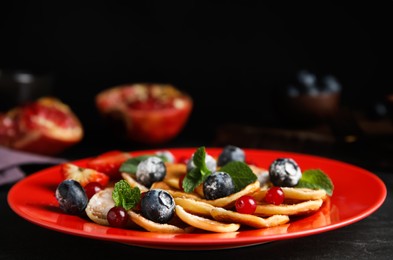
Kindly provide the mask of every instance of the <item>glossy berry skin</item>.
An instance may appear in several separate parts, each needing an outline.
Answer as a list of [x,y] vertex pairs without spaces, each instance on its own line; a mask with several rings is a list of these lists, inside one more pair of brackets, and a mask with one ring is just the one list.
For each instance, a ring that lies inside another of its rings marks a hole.
[[151,189],[145,193],[141,200],[140,206],[141,210],[141,215],[146,218],[154,222],[163,224],[171,220],[174,214],[175,210],[175,202],[172,196],[167,191],[160,189]]
[[290,158],[278,158],[270,165],[269,170],[269,177],[274,186],[291,187],[297,185],[302,175],[300,168],[294,160]]
[[256,201],[255,200],[252,196],[248,195],[245,195],[236,200],[235,205],[236,211],[240,213],[247,214],[252,214],[255,212],[257,205]]
[[110,226],[115,227],[123,228],[127,226],[128,221],[129,217],[127,212],[123,207],[119,206],[114,206],[108,211],[107,215],[107,219]]
[[[205,162],[208,169],[212,172],[216,171],[217,165],[216,159],[210,155],[208,154],[206,154],[205,158]],[[194,165],[193,159],[194,153],[189,160],[187,162],[187,172],[189,172],[193,169],[195,168],[195,163]]]
[[104,188],[100,183],[96,182],[90,182],[84,186],[84,189],[88,198],[89,199],[96,193],[104,189]]
[[203,187],[204,197],[209,200],[212,200],[220,198],[225,197],[235,192],[235,187],[233,181],[231,177],[228,173],[222,172],[215,172],[211,174],[210,174],[203,183]]
[[154,157],[149,157],[138,164],[136,174],[136,178],[138,182],[149,188],[155,182],[163,180],[166,175],[166,167],[163,161],[158,157],[156,157],[152,156]]
[[285,196],[283,190],[279,187],[273,186],[275,187],[271,187],[267,192],[265,196],[264,201],[270,204],[278,205],[282,204],[285,198]]
[[226,145],[223,150],[219,156],[217,160],[217,165],[219,166],[223,166],[228,163],[232,161],[237,161],[244,162],[245,160],[245,152],[240,148],[236,146],[230,145]]
[[65,212],[72,215],[81,215],[84,211],[88,203],[88,198],[84,189],[79,182],[71,179],[68,179],[61,182],[56,189],[55,194],[57,200],[61,209]]

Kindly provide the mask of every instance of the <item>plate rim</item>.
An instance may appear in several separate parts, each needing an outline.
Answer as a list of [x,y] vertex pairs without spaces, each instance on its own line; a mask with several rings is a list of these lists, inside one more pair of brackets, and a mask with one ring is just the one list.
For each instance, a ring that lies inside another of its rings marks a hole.
[[[99,235],[69,228],[65,228],[58,225],[50,224],[45,224],[43,220],[38,220],[26,215],[15,203],[14,199],[16,191],[22,186],[37,179],[42,178],[54,170],[59,169],[59,165],[52,166],[31,174],[13,185],[9,191],[7,197],[8,204],[15,213],[26,220],[42,227],[71,235],[75,235],[88,238],[95,239],[118,242],[136,246],[148,247],[161,249],[192,250],[197,249],[201,250],[206,249],[222,249],[248,246],[286,239],[302,237],[322,233],[340,228],[357,222],[369,216],[379,209],[385,201],[387,194],[386,184],[374,173],[358,166],[345,162],[321,156],[304,153],[277,150],[250,148],[243,148],[246,152],[277,154],[299,157],[305,157],[306,159],[319,160],[332,163],[351,168],[361,173],[374,180],[380,189],[379,195],[372,207],[353,217],[340,221],[336,223],[320,227],[296,232],[277,235],[268,235],[256,240],[255,236],[247,237],[238,237],[223,239],[214,238],[210,239],[196,240],[194,237],[192,244],[187,237],[188,234],[175,234],[165,235],[162,237],[175,237],[175,240],[167,239],[162,239],[158,243],[157,238],[152,239],[148,237],[115,235]],[[128,151],[134,155],[150,153],[160,150],[166,150],[183,153],[195,151],[197,147],[173,147],[169,148],[163,148]],[[81,159],[70,160],[70,162],[81,164],[93,157],[92,156]],[[218,152],[222,147],[213,147],[206,147],[206,151],[213,151]],[[152,233],[147,231],[133,231],[137,233],[141,232],[145,234]],[[237,231],[243,234],[250,231]],[[202,235],[209,236],[210,232]],[[93,225],[99,225],[92,222],[90,222]],[[85,222],[89,222],[86,218]],[[189,245],[189,249],[185,248]],[[109,229],[110,227],[103,227]]]

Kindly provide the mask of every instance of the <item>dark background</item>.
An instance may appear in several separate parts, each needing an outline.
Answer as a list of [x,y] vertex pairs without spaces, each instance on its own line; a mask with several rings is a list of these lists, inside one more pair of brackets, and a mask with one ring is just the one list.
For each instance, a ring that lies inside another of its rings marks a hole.
[[[134,144],[118,144],[107,132],[94,106],[94,96],[100,91],[114,85],[131,82],[167,82],[189,92],[195,100],[194,110],[184,132],[169,146],[209,145],[217,127],[230,123],[264,127],[279,124],[283,119],[275,112],[273,93],[293,80],[297,70],[307,69],[323,75],[329,73],[335,75],[342,85],[342,105],[354,109],[369,110],[388,93],[393,93],[392,64],[392,1],[336,1],[157,1],[118,1],[25,1],[2,1],[0,9],[0,83],[8,71],[23,70],[53,77],[51,93],[70,105],[83,122],[86,130],[86,138],[60,157],[78,159],[104,152],[112,148],[130,150],[140,148]],[[130,256],[142,259],[158,258],[185,259],[194,254],[196,258],[223,259],[259,259],[263,257],[277,259],[390,259],[392,255],[392,197],[390,192],[381,208],[368,218],[337,230],[302,238],[291,239],[242,248],[214,251],[166,251],[95,240],[63,234],[34,225],[16,215],[6,201],[8,192],[12,185],[0,187],[1,224],[0,259],[61,259],[112,258]],[[393,145],[392,134],[387,138],[372,136],[360,142],[347,144],[318,141],[306,143],[302,132],[300,140],[294,140],[291,133],[263,136],[258,132],[253,135],[237,135],[237,139],[262,148],[271,147],[320,155],[355,164],[373,172],[385,182],[388,191],[392,190],[392,163]],[[6,98],[0,84],[0,112],[17,103],[18,99]],[[33,168],[24,171],[29,174],[38,171],[33,165],[26,165]],[[18,92],[18,86],[13,87],[8,92]]]
[[83,122],[90,138],[103,133],[94,104],[94,96],[101,90],[119,84],[137,82],[159,82],[170,83],[190,93],[196,103],[185,133],[192,133],[197,127],[200,134],[209,136],[215,126],[227,123],[236,123],[263,126],[277,123],[281,120],[275,113],[272,96],[275,90],[284,86],[293,80],[297,71],[307,69],[320,75],[333,74],[342,83],[342,104],[355,108],[368,109],[393,90],[391,68],[391,52],[392,15],[391,0],[376,4],[369,1],[358,3],[341,3],[329,1],[291,2],[271,1],[95,1],[91,3],[59,1],[32,1],[28,3],[14,1],[0,9],[0,69],[4,71],[11,70],[24,70],[53,77],[51,93],[70,105]]

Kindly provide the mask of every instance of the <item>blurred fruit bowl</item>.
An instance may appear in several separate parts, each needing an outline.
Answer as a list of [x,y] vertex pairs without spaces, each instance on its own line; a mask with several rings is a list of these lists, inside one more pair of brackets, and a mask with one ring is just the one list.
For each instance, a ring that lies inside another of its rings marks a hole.
[[42,97],[35,101],[18,106],[4,113],[0,113],[0,145],[19,150],[46,155],[55,155],[60,153],[69,147],[74,145],[81,141],[84,133],[83,128],[81,123],[70,107],[58,99],[53,97]]
[[335,117],[339,111],[340,107],[341,91],[341,85],[333,75],[326,75],[319,77],[314,73],[305,70],[301,70],[297,74],[296,80],[287,86],[284,93],[280,93],[278,104],[277,104],[280,112],[287,120],[293,124],[306,125],[310,125],[327,122]]
[[334,118],[334,116],[338,113],[339,109],[340,93],[321,93],[317,95],[307,95],[305,94],[293,97],[287,97],[286,101],[287,113],[291,120],[296,121],[302,123],[307,123],[312,124],[317,123],[326,122]]
[[193,99],[186,93],[169,84],[147,83],[140,83],[138,84],[126,84],[117,86],[104,90],[97,94],[96,99],[96,106],[100,113],[114,131],[120,132],[126,139],[146,144],[161,144],[169,141],[176,137],[184,127],[188,120],[193,107]]

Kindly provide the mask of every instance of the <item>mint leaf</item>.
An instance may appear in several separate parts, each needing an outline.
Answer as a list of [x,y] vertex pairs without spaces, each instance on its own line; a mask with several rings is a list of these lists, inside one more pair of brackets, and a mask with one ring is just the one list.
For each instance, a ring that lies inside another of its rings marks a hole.
[[183,180],[182,186],[184,191],[188,193],[193,192],[198,185],[202,183],[202,177],[201,172],[198,168],[194,168],[189,172],[187,174]]
[[318,169],[311,169],[303,172],[298,184],[294,187],[304,188],[317,189],[324,189],[330,197],[333,193],[334,186],[331,180],[322,170]]
[[[196,167],[186,174],[182,184],[183,188],[185,192],[193,192],[195,188],[203,182],[212,172],[207,168],[205,160],[206,156],[206,151],[204,146],[197,149],[193,156],[193,162]],[[255,182],[257,179],[257,177],[246,163],[238,161],[233,161],[220,168],[222,169],[219,170],[228,173],[231,177],[234,183],[236,193],[242,189],[251,183]]]
[[159,155],[142,155],[128,159],[120,166],[119,171],[131,174],[135,174],[136,173],[138,164],[142,161],[148,158],[153,156],[161,158],[164,162],[168,160],[167,159],[165,156]]
[[125,180],[121,180],[114,184],[114,189],[112,193],[112,197],[114,201],[116,206],[121,206],[127,210],[134,208],[139,202],[140,198],[140,191],[138,187],[131,188],[131,187]]
[[219,170],[228,173],[231,177],[235,186],[235,192],[237,192],[241,190],[247,186],[248,185],[256,181],[257,177],[246,163],[238,161],[233,161],[228,163]]
[[202,146],[197,149],[193,156],[193,162],[197,169],[198,168],[201,172],[202,176],[210,174],[212,172],[207,168],[206,163],[206,151],[204,146]]
[[199,185],[205,180],[207,176],[211,174],[211,171],[207,168],[205,160],[206,156],[206,151],[204,146],[200,147],[199,147],[193,155],[193,162],[195,166],[192,170],[188,172],[183,180],[182,187],[183,185],[183,190],[188,193],[193,192],[195,188]]

